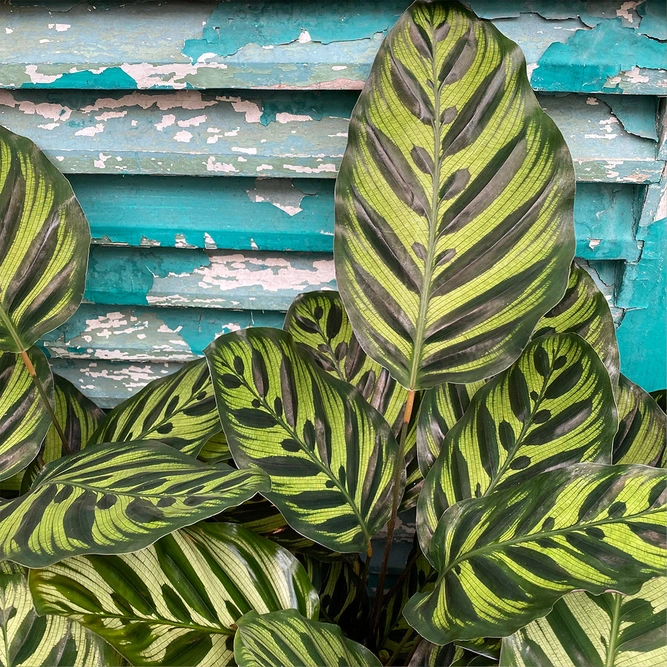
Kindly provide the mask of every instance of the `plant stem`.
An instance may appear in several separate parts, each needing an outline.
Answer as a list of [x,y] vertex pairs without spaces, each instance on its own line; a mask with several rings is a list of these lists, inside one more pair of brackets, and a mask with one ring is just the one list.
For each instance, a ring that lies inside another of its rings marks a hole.
[[387,527],[387,532],[384,551],[379,573],[371,623],[371,637],[375,636],[379,622],[384,596],[384,586],[393,539],[400,499],[400,482],[402,473],[405,468],[405,445],[409,424],[412,414],[415,396],[415,390],[409,390],[406,402],[399,442],[399,449],[393,483],[392,507],[389,521]]
[[72,454],[72,451],[66,438],[61,426],[58,421],[55,413],[48,399],[46,391],[38,377],[35,368],[26,351],[21,351],[20,354],[24,364],[31,377],[34,384],[38,391],[41,400],[50,417],[53,425],[62,443],[64,451],[68,454]]
[[385,663],[386,667],[393,665],[394,660],[398,657],[410,638],[411,638],[414,632],[412,628],[408,628],[403,637],[400,643],[387,662]]

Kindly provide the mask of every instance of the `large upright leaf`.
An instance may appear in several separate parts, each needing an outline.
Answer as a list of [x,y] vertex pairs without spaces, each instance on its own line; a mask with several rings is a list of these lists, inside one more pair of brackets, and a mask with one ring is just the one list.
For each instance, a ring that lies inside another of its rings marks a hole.
[[220,336],[207,349],[221,419],[235,462],[241,467],[262,468],[271,478],[271,491],[265,494],[280,510],[290,525],[305,536],[331,549],[343,552],[367,551],[371,539],[389,519],[398,446],[387,422],[363,398],[360,392],[345,382],[335,379],[315,365],[286,332],[267,328],[253,328]]
[[319,599],[300,563],[287,551],[241,527],[222,523],[202,523],[165,537],[143,551],[119,556],[79,556],[31,573],[30,581],[37,608],[42,613],[59,614],[76,620],[110,643],[134,665],[221,667],[231,662],[234,625],[241,616],[252,609],[261,613],[293,608],[309,618],[317,618]]
[[425,639],[438,644],[487,636],[506,636],[547,613],[558,599],[572,590],[581,589],[599,595],[609,588],[628,594],[635,594],[644,582],[653,577],[664,574],[667,563],[665,532],[667,525],[667,472],[646,466],[589,464],[583,463],[537,475],[518,486],[477,499],[464,500],[451,507],[443,514],[433,539],[431,553],[440,576],[433,592],[415,595],[404,610],[407,620]]
[[159,440],[187,454],[196,456],[207,441],[221,430],[209,370],[205,359],[198,359],[188,363],[174,374],[152,381],[136,394],[114,408],[91,438],[91,443],[106,442],[120,442],[136,440]]
[[[51,423],[49,415],[40,397],[36,387],[23,361],[18,354],[0,353],[0,480],[8,479],[26,467],[37,455]],[[47,360],[41,350],[33,347],[28,351],[28,355],[49,398],[53,403],[53,380]]]
[[638,594],[628,596],[612,593],[595,596],[582,592],[568,594],[556,603],[553,609],[546,617],[537,619],[503,641],[501,664],[505,667],[582,667],[653,667],[667,663],[667,577],[658,577],[645,583]]
[[607,368],[613,387],[617,386],[619,377],[620,359],[613,318],[606,299],[586,270],[573,263],[571,269],[568,287],[561,301],[538,322],[533,337],[557,333],[577,333],[594,349]]
[[32,141],[0,127],[0,269],[0,349],[15,352],[26,350],[46,333],[66,321],[76,310],[83,296],[90,238],[88,224],[67,180]]
[[62,458],[47,465],[36,478],[30,493],[0,506],[0,560],[10,559],[32,568],[46,566],[66,557],[84,553],[113,554],[130,552],[147,546],[168,533],[218,513],[228,507],[238,505],[255,494],[269,488],[267,477],[259,470],[236,470],[224,464],[208,466],[158,441],[93,445],[74,455]]
[[381,667],[380,661],[365,647],[344,637],[339,627],[335,625],[308,620],[293,610],[285,610],[261,615],[254,612],[248,613],[239,620],[237,633],[234,641],[234,657],[239,667],[277,667],[286,666],[313,667]]
[[621,374],[618,387],[617,398],[619,425],[613,444],[613,462],[618,463],[635,463],[663,467],[667,467],[667,416],[660,408],[652,396]]
[[519,356],[539,318],[558,302],[566,288],[569,265],[574,255],[573,211],[574,173],[567,147],[555,124],[543,113],[530,87],[521,50],[494,27],[454,2],[418,0],[402,15],[381,46],[351,118],[348,143],[336,185],[335,263],[338,288],[362,347],[408,389],[424,389],[446,381],[461,383],[477,381],[502,371]]
[[570,333],[539,338],[530,343],[514,365],[478,390],[465,414],[447,434],[442,444],[439,456],[425,480],[418,504],[418,534],[422,548],[430,559],[429,545],[439,519],[447,508],[460,500],[487,495],[496,489],[518,484],[540,472],[583,461],[611,462],[611,451],[617,420],[612,388],[605,368],[594,350],[578,335]]
[[5,667],[112,667],[123,664],[122,658],[104,641],[75,622],[53,615],[38,616],[28,586],[28,571],[15,563],[5,562],[0,564],[0,666]]

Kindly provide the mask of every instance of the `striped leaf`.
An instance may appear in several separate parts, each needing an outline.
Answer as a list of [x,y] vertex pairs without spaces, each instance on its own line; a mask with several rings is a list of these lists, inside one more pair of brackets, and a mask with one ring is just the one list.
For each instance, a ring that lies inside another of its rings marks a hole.
[[573,212],[574,172],[567,147],[555,125],[542,111],[530,87],[521,50],[490,23],[478,19],[456,2],[418,0],[401,16],[380,47],[365,86],[351,115],[348,143],[336,183],[335,198],[336,227],[334,244],[337,284],[361,347],[408,389],[425,389],[446,381],[464,383],[478,381],[504,370],[520,355],[540,317],[559,302],[567,286],[568,269],[574,254]]
[[108,442],[123,442],[135,440],[158,440],[184,453],[196,456],[207,441],[221,430],[209,370],[205,359],[198,359],[188,363],[174,374],[152,381],[140,391],[113,409],[91,439],[91,443]]
[[[23,361],[20,356],[10,353],[0,353],[0,480],[8,479],[26,467],[37,455],[51,423],[50,418]],[[46,390],[49,400],[53,403],[53,378],[46,358],[41,350],[33,347],[28,351],[28,355],[33,364],[38,378]]]
[[650,392],[650,396],[655,400],[658,405],[663,411],[667,411],[667,389],[655,390],[657,391]]
[[83,296],[90,240],[88,224],[67,180],[32,141],[0,127],[0,247],[4,251],[0,255],[0,350],[15,352],[26,350],[44,335],[64,322],[75,312]]
[[408,666],[409,667],[498,667],[498,660],[466,650],[452,643],[443,646],[435,645],[423,639],[418,646]]
[[611,379],[612,385],[616,389],[619,378],[620,359],[613,318],[606,299],[586,270],[573,263],[571,269],[568,287],[562,300],[538,322],[533,337],[558,333],[577,333],[594,349],[606,367]]
[[[358,343],[338,291],[314,291],[300,294],[294,300],[286,316],[284,329],[290,333],[297,345],[310,354],[318,366],[333,376],[355,386],[363,396],[389,423],[395,436],[399,439],[408,391],[392,378],[388,370],[369,357]],[[415,505],[423,478],[416,461],[416,429],[413,423],[407,433],[405,445],[405,463],[407,471],[406,488],[400,511],[404,511]]]
[[317,618],[319,599],[300,563],[287,551],[241,527],[222,523],[201,523],[196,526],[175,532],[142,551],[121,556],[79,556],[31,573],[30,581],[37,608],[42,613],[58,614],[76,620],[108,642],[134,665],[167,665],[213,667],[232,664],[232,644],[235,624],[242,615],[252,610],[262,613],[293,608],[308,617]]
[[618,463],[632,463],[663,467],[667,467],[667,415],[660,409],[652,396],[621,374],[616,397],[619,417],[619,426],[613,444],[613,462]]
[[335,625],[308,620],[295,611],[287,610],[260,615],[256,612],[249,612],[238,621],[238,629],[234,641],[234,657],[239,667],[280,667],[284,666],[315,667],[381,667],[380,661],[365,647],[344,637],[339,627]]
[[[55,414],[62,429],[72,452],[78,452],[84,447],[93,433],[105,417],[104,412],[67,380],[60,376],[54,374],[55,402]],[[11,480],[16,485],[12,488],[20,488],[22,493],[27,493],[39,471],[45,464],[58,459],[65,454],[62,443],[55,428],[52,424],[48,430],[40,458],[33,460],[26,470],[21,472]]]
[[75,622],[53,615],[37,616],[28,585],[28,572],[21,566],[8,562],[0,563],[0,632],[2,636],[0,643],[0,666],[5,667],[114,667],[124,664],[122,658],[104,641]]
[[667,663],[667,577],[658,577],[646,582],[637,594],[629,596],[612,593],[595,596],[582,592],[568,594],[557,602],[548,616],[536,620],[503,641],[501,664],[508,667],[581,667],[654,667]]
[[464,500],[449,508],[443,515],[433,538],[431,553],[440,574],[434,592],[414,595],[405,610],[406,619],[425,639],[438,644],[487,636],[507,636],[547,613],[558,599],[576,588],[598,595],[611,588],[622,593],[633,594],[650,578],[663,574],[667,565],[667,551],[665,547],[667,472],[645,466],[602,465],[583,463],[536,475],[518,486],[477,499]]
[[480,381],[476,383],[464,384],[443,383],[424,392],[417,419],[416,443],[419,466],[423,476],[427,475],[441,451],[442,444],[448,432],[463,416],[468,407],[473,396],[484,383]]
[[238,505],[256,493],[269,488],[265,474],[258,470],[236,470],[224,464],[208,466],[160,442],[139,442],[103,444],[86,447],[81,453],[59,459],[47,465],[36,478],[30,493],[0,506],[0,560],[9,559],[30,567],[43,567],[69,556],[88,553],[113,554],[130,552],[147,546],[168,533],[218,513],[228,507]]
[[212,463],[225,462],[232,459],[231,453],[228,446],[224,433],[221,429],[219,432],[212,436],[205,442],[198,455],[199,459],[207,463]]
[[358,390],[321,370],[297,347],[288,333],[270,328],[252,328],[218,337],[207,349],[220,415],[229,445],[237,465],[262,469],[271,477],[271,491],[265,494],[279,509],[291,527],[308,538],[330,549],[343,552],[367,551],[371,539],[384,525],[389,517],[398,447],[390,428],[382,416],[365,401]]
[[540,472],[583,461],[611,462],[611,450],[617,419],[612,389],[606,369],[593,349],[577,334],[561,334],[534,339],[514,365],[478,390],[465,414],[447,434],[441,445],[441,451],[426,479],[418,504],[417,529],[422,548],[431,559],[429,544],[439,519],[448,507],[463,499],[480,497],[498,489],[518,484]]

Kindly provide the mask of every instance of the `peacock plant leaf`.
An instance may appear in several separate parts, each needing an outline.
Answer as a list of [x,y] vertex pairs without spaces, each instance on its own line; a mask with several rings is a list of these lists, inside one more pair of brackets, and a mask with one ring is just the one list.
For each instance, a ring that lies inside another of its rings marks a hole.
[[0,257],[0,350],[14,352],[26,351],[46,333],[62,324],[75,312],[83,297],[90,239],[88,223],[68,181],[32,141],[0,126],[0,247],[3,251]]
[[538,617],[546,615],[557,600],[572,590],[581,589],[597,595],[611,588],[622,593],[635,594],[646,580],[663,574],[667,565],[664,534],[667,524],[667,472],[646,466],[581,463],[536,475],[519,485],[479,498],[464,500],[451,507],[443,514],[433,538],[431,554],[440,576],[433,592],[414,595],[404,613],[409,623],[427,640],[439,644],[488,636],[508,636]]
[[339,626],[307,619],[294,610],[284,610],[261,615],[256,612],[248,612],[238,622],[238,630],[234,639],[234,656],[238,667],[262,667],[284,665],[298,665],[302,667],[381,667],[380,661],[365,647],[344,637]]
[[[22,359],[16,354],[5,352],[0,354],[0,480],[7,480],[26,468],[37,455],[51,423],[50,416],[46,410],[35,385]],[[47,399],[53,404],[54,400],[53,379],[46,357],[38,348],[33,347],[27,352],[39,379],[47,394]]]
[[417,511],[417,530],[422,548],[431,561],[430,546],[432,536],[444,511],[458,501],[487,495],[497,489],[519,484],[541,472],[580,462],[611,463],[611,451],[617,420],[612,388],[606,369],[593,349],[579,335],[570,333],[539,338],[531,342],[514,365],[478,390],[464,416],[449,431],[441,445],[441,452],[425,480]]
[[206,350],[212,374],[221,421],[235,461],[241,468],[261,468],[271,477],[271,491],[263,494],[277,506],[291,527],[306,537],[332,550],[343,552],[366,552],[372,539],[389,519],[398,446],[389,426],[379,413],[366,402],[360,392],[347,383],[332,377],[313,363],[308,355],[297,347],[287,332],[267,328],[253,328],[220,336]]
[[216,407],[212,383],[206,360],[202,358],[190,362],[174,374],[152,381],[140,391],[114,408],[91,438],[91,444],[103,442],[123,442],[137,440],[158,440],[186,454],[196,456],[210,438],[222,430]]
[[568,287],[561,301],[539,321],[533,334],[533,338],[545,335],[564,333],[575,333],[581,336],[596,352],[604,364],[610,377],[612,385],[616,390],[619,378],[620,359],[613,318],[607,300],[585,269],[573,263],[571,268]]
[[667,389],[661,389],[650,392],[650,396],[655,400],[658,405],[663,411],[667,411]]
[[619,417],[619,426],[613,444],[613,463],[632,463],[663,467],[667,467],[667,416],[660,408],[652,396],[621,374],[616,397]]
[[417,0],[401,16],[380,47],[368,79],[351,115],[348,142],[336,183],[334,255],[338,287],[355,332],[366,352],[408,389],[425,389],[445,382],[468,383],[487,378],[507,368],[523,350],[538,320],[562,298],[575,248],[573,225],[574,170],[563,136],[540,107],[528,81],[523,53],[489,22],[480,20],[456,2]]
[[452,643],[442,646],[433,644],[423,639],[417,647],[407,667],[498,667],[498,660],[489,657],[485,655],[477,654]]
[[198,458],[206,463],[214,463],[230,461],[232,456],[228,446],[224,432],[221,430],[209,438],[205,443],[199,452]]
[[637,594],[628,596],[612,593],[594,596],[584,592],[575,592],[562,597],[546,617],[537,619],[503,641],[501,664],[505,667],[579,667],[583,665],[594,667],[652,667],[667,663],[667,577],[657,577],[646,582]]
[[224,464],[208,466],[157,441],[123,443],[106,443],[87,447],[80,453],[54,461],[40,471],[29,494],[0,505],[0,560],[11,560],[33,568],[46,566],[67,557],[85,553],[108,554],[126,553],[144,548],[170,532],[216,514],[270,488],[267,478],[260,470],[236,470]]
[[0,644],[0,666],[5,667],[115,667],[125,664],[121,656],[100,638],[77,623],[56,615],[37,615],[28,585],[28,571],[19,565],[4,561],[0,566],[0,633],[2,637]]
[[232,663],[234,626],[241,616],[252,610],[262,613],[292,608],[309,618],[318,618],[319,599],[300,563],[284,549],[242,527],[223,523],[201,523],[166,536],[144,550],[120,556],[80,556],[31,572],[30,583],[36,606],[40,613],[57,614],[77,621],[103,638],[134,665],[218,667]]

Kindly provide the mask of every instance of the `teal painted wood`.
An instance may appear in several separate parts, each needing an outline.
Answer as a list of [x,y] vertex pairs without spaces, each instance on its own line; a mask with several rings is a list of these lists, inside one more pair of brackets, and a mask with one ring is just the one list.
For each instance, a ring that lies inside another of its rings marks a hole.
[[[291,2],[190,2],[163,0],[147,2],[107,3],[78,2],[66,5],[67,11],[46,2],[32,6],[0,5],[0,20],[7,29],[0,36],[0,66],[3,87],[45,87],[90,89],[203,88],[317,88],[358,89],[362,86],[383,36],[410,0],[341,0],[335,3]],[[498,28],[521,45],[526,55],[534,89],[548,91],[605,92],[654,95],[664,94],[667,83],[667,45],[657,40],[664,39],[664,3],[658,0],[630,4],[621,0],[591,3],[538,0],[471,0],[469,4],[478,14],[493,19]]]
[[[196,91],[109,93],[31,90],[12,91],[0,90],[0,124],[35,141],[64,173],[196,175],[201,176],[258,176],[312,178],[335,178],[346,143],[348,118],[358,94],[344,91],[223,94]],[[657,159],[658,142],[628,132],[608,106],[593,95],[542,95],[538,98],[565,135],[574,160],[577,179],[584,182],[624,182],[637,184],[659,182],[663,162]],[[637,103],[635,114],[652,114],[645,105]],[[655,114],[641,121],[656,123]]]
[[[95,242],[101,244],[122,244],[133,246],[188,247],[212,249],[219,248],[245,250],[319,252],[331,252],[333,248],[334,211],[333,202],[334,181],[319,179],[263,179],[241,178],[208,179],[189,177],[180,178],[148,176],[102,176],[72,175],[70,180],[90,223]],[[606,259],[636,261],[639,256],[639,245],[634,235],[639,209],[636,204],[638,187],[626,184],[582,183],[578,185],[575,203],[575,217],[578,257],[589,260]]]

